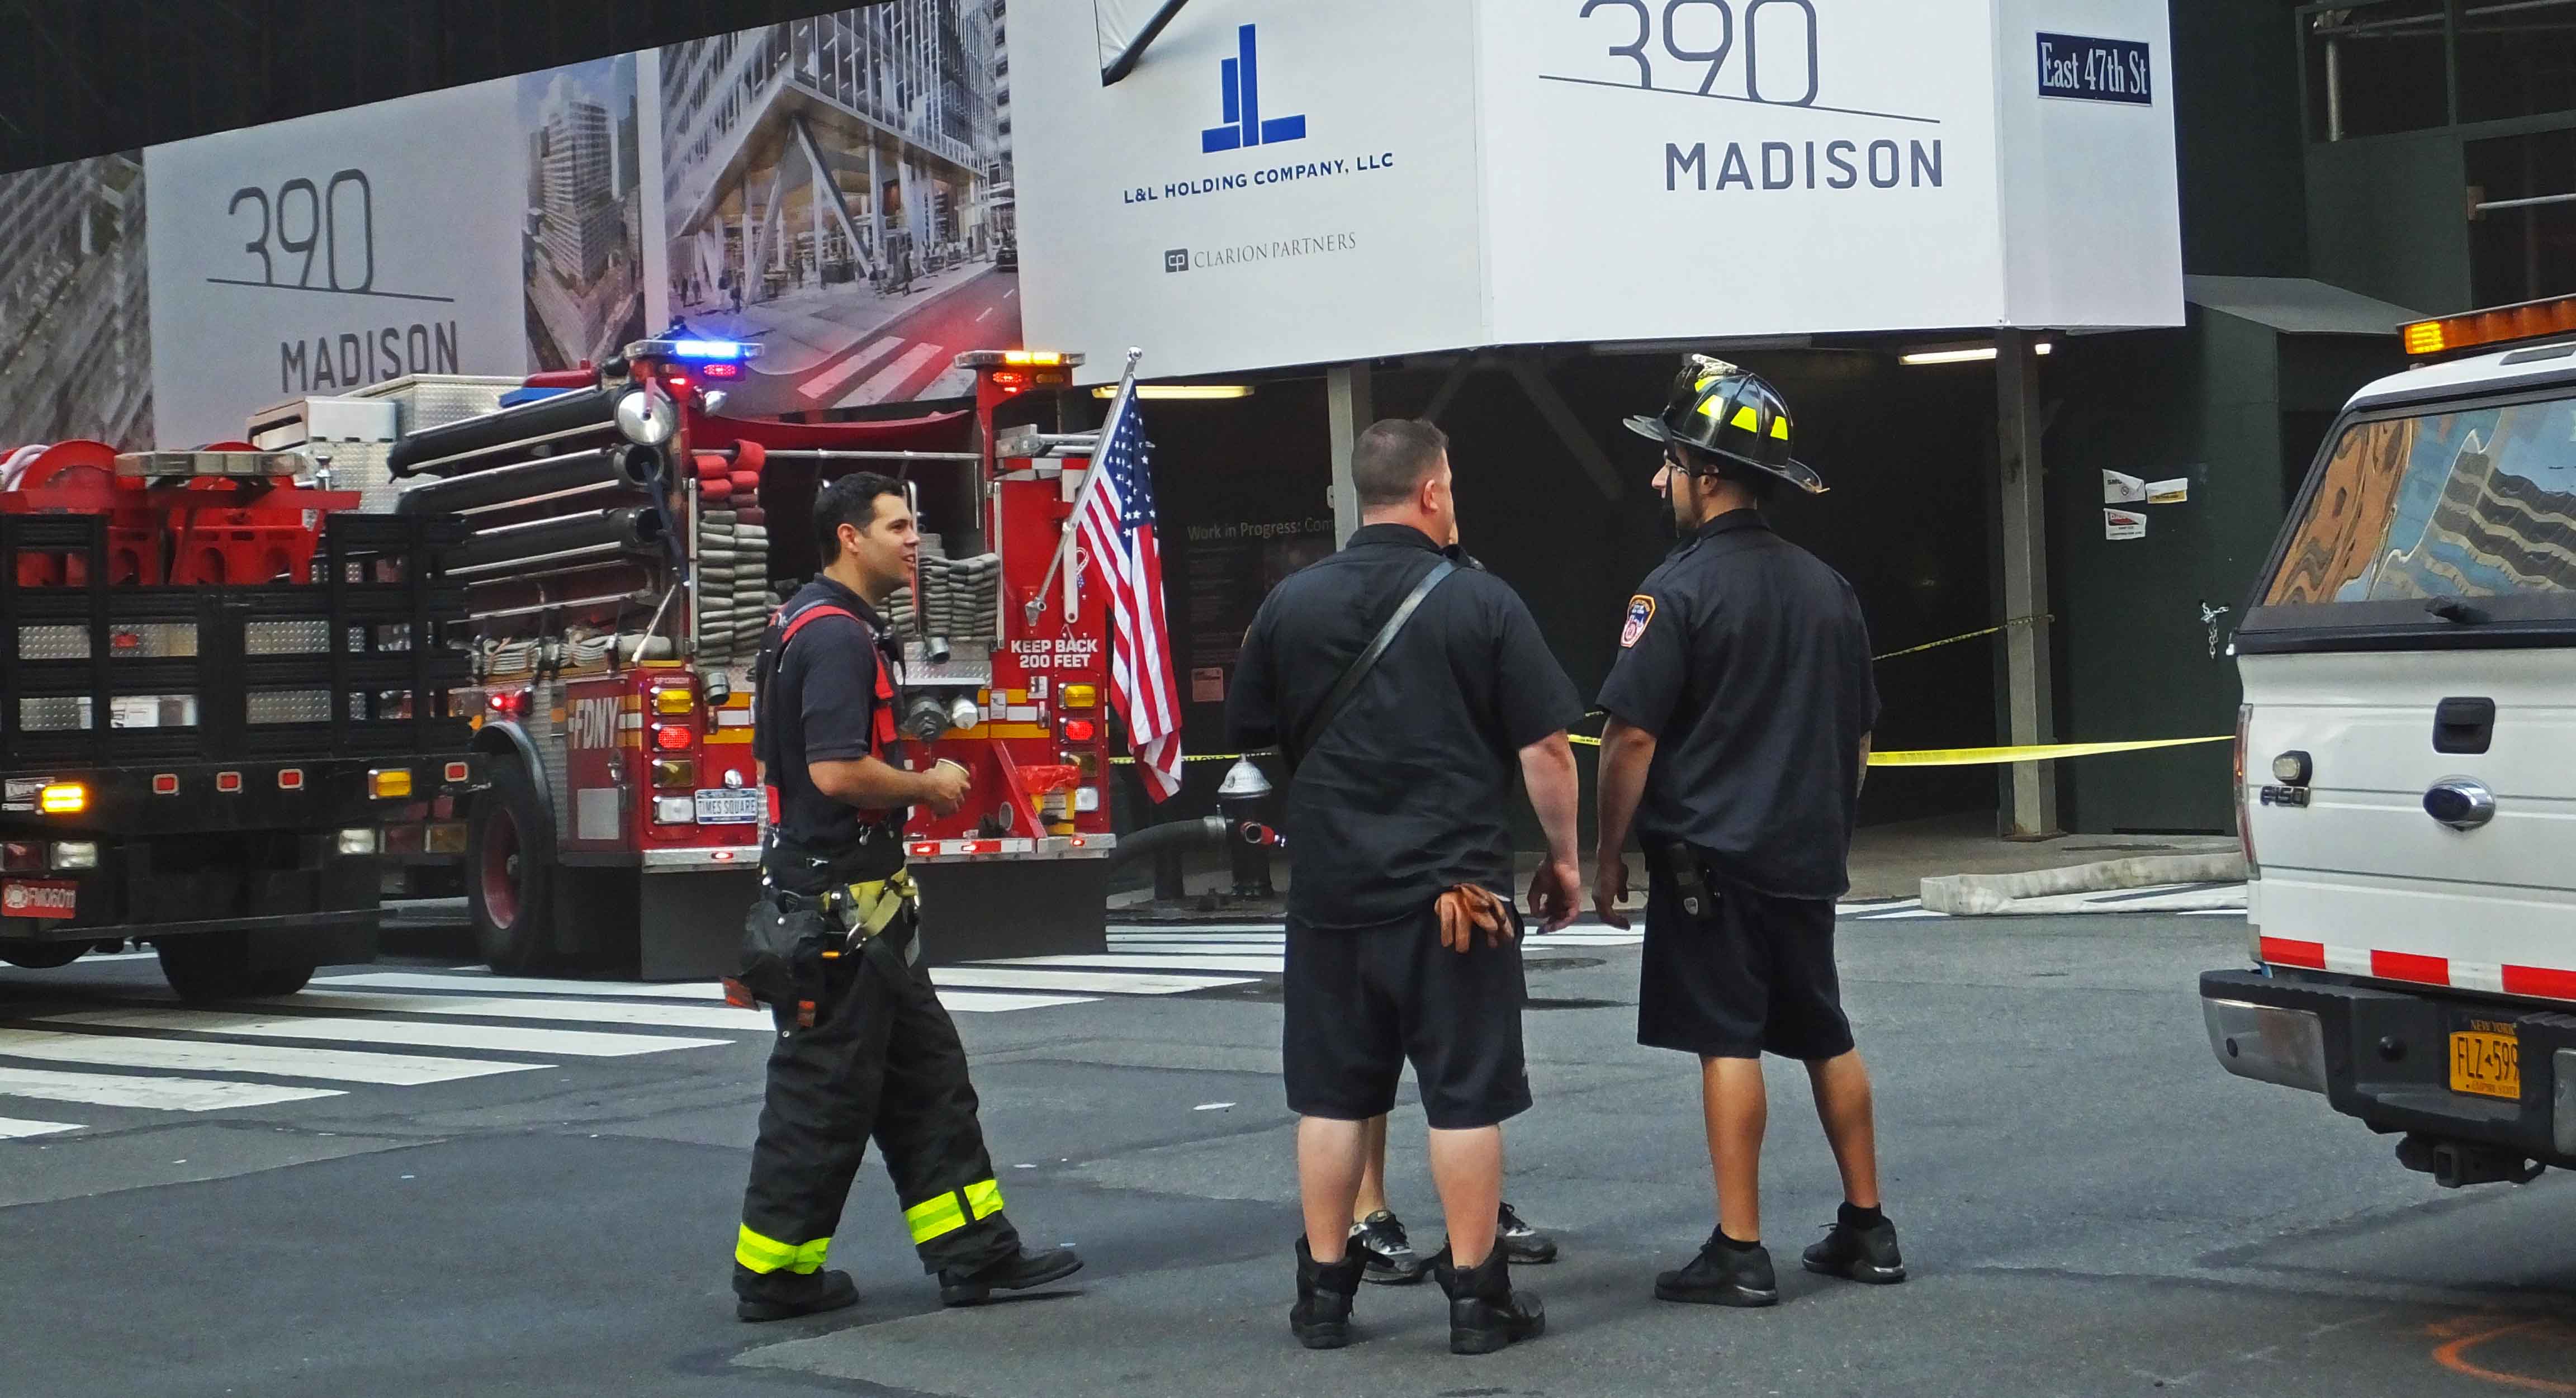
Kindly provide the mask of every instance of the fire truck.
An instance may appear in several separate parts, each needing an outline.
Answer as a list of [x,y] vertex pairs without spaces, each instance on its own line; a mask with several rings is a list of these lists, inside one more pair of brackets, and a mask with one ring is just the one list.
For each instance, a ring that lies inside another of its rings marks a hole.
[[666,980],[729,972],[755,883],[766,807],[752,752],[752,662],[779,601],[821,568],[811,506],[822,483],[860,469],[895,476],[908,488],[926,535],[915,579],[886,609],[902,645],[899,762],[918,769],[945,757],[970,769],[974,794],[953,817],[914,816],[909,853],[930,911],[929,953],[941,959],[1101,948],[1110,833],[1107,603],[1071,546],[1069,521],[1096,434],[1063,431],[1076,356],[1015,350],[960,355],[976,382],[974,407],[889,421],[806,423],[728,417],[726,388],[754,370],[758,345],[690,336],[683,326],[594,368],[516,380],[402,379],[347,398],[293,400],[254,422],[254,439],[330,456],[405,518],[462,517],[446,576],[463,591],[471,671],[456,700],[473,729],[463,743],[489,777],[437,839],[398,853],[418,890],[461,881],[480,955],[503,972],[567,963]]
[[360,513],[358,495],[315,484],[309,457],[234,442],[194,451],[118,452],[96,441],[69,441],[9,451],[0,470],[0,869],[0,961],[43,970],[134,940],[154,945],[171,986],[191,1001],[294,993],[320,964],[373,959],[383,850],[390,844],[425,845],[430,823],[480,786],[466,721],[449,706],[450,689],[469,677],[464,654],[448,647],[464,620],[464,596],[442,573],[465,531],[453,520]]

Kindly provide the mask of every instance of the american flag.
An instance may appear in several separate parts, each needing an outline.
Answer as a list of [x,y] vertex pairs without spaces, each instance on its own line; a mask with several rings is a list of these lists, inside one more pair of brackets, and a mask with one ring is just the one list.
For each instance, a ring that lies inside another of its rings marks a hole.
[[1076,523],[1077,539],[1109,594],[1114,634],[1110,673],[1112,702],[1126,726],[1150,795],[1158,803],[1177,790],[1181,779],[1180,713],[1166,636],[1163,582],[1156,536],[1150,453],[1132,391],[1120,397],[1105,428],[1091,483]]

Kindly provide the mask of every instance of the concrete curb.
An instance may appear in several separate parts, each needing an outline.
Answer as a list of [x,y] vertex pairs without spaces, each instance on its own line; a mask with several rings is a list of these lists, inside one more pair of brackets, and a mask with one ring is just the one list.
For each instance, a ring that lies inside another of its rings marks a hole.
[[1926,877],[1921,884],[1922,905],[1926,910],[1958,916],[1990,915],[2019,910],[2012,905],[2024,899],[2051,898],[2166,885],[2243,882],[2248,874],[2241,852],[2196,855],[2149,856],[2023,873]]

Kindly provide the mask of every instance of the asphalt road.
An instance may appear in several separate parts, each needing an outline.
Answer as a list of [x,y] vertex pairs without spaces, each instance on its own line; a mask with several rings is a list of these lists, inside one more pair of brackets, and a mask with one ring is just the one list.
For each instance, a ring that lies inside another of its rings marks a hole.
[[911,297],[886,298],[871,294],[805,295],[737,316],[716,312],[692,316],[691,323],[707,334],[759,334],[766,350],[746,378],[727,388],[733,414],[745,417],[972,396],[973,373],[952,368],[956,354],[967,350],[1017,348],[1021,335],[1017,274],[976,264],[923,281]]
[[[1060,967],[1050,995],[1021,967],[950,973],[1012,1216],[1034,1241],[1078,1241],[1091,1264],[1065,1294],[946,1313],[911,1258],[882,1173],[864,1171],[833,1260],[855,1271],[867,1301],[844,1315],[756,1328],[731,1319],[725,1273],[766,1035],[704,999],[651,998],[642,987],[503,983],[424,965],[342,969],[325,999],[223,1019],[177,1019],[147,961],[86,962],[51,974],[0,970],[0,1118],[69,1128],[0,1141],[0,1394],[22,1395],[931,1393],[973,1398],[1390,1392],[1437,1394],[2243,1394],[2347,1398],[2576,1392],[2576,1188],[2562,1179],[2444,1194],[2316,1098],[2225,1077],[2202,1041],[2192,978],[2241,959],[2241,921],[2148,915],[1990,921],[1883,919],[1844,926],[1847,997],[1877,1077],[1889,1198],[1915,1279],[1875,1290],[1784,1271],[1785,1304],[1762,1313],[1669,1306],[1649,1299],[1651,1272],[1687,1257],[1711,1223],[1690,1067],[1632,1042],[1636,952],[1600,934],[1531,951],[1534,1110],[1510,1126],[1513,1202],[1563,1241],[1565,1260],[1522,1274],[1548,1300],[1550,1334],[1496,1358],[1450,1357],[1434,1290],[1368,1288],[1353,1350],[1307,1354],[1285,1334],[1295,1220],[1289,1122],[1276,1086],[1278,1001],[1260,942],[1122,942],[1136,968]],[[1790,1257],[1829,1218],[1838,1193],[1797,1072],[1777,1070],[1766,1207],[1773,1251]],[[1412,1108],[1398,1114],[1397,1197],[1427,1252],[1440,1231]],[[254,1072],[250,1050],[428,1059],[276,1058]]]

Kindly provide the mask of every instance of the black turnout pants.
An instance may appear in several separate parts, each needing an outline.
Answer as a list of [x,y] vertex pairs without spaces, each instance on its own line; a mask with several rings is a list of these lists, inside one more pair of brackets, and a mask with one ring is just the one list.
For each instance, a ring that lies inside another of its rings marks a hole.
[[909,911],[860,951],[828,963],[813,1027],[798,1028],[794,1006],[775,1008],[779,1036],[771,1057],[736,1253],[736,1286],[755,1287],[775,1273],[812,1274],[821,1267],[871,1136],[884,1157],[925,1271],[974,1270],[1019,1250],[981,1132],[965,1051],[927,973],[903,960],[916,926]]

